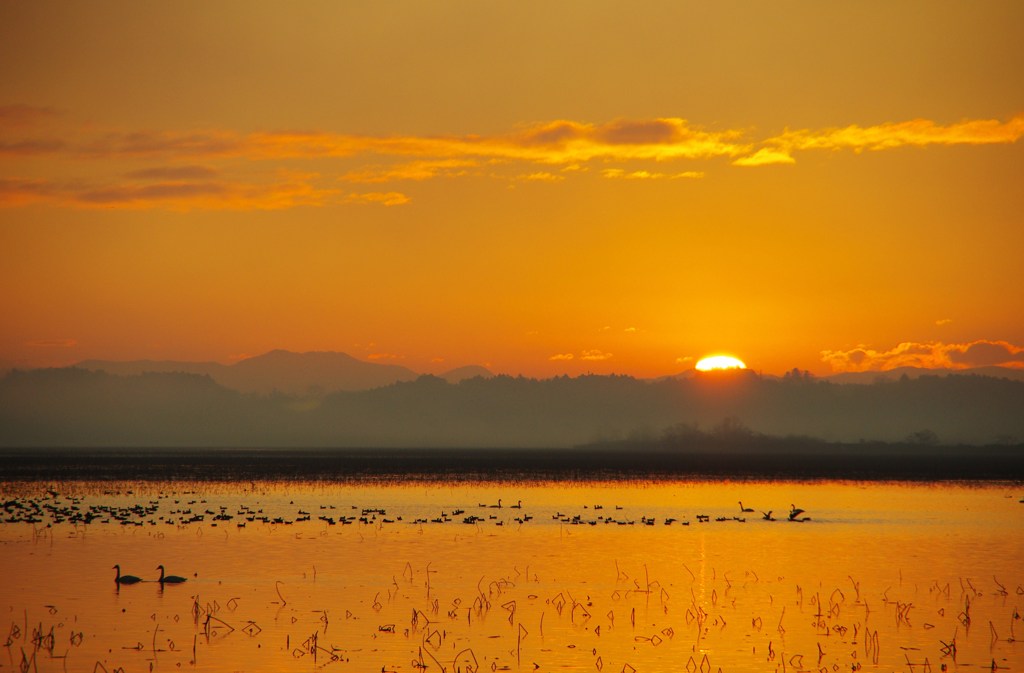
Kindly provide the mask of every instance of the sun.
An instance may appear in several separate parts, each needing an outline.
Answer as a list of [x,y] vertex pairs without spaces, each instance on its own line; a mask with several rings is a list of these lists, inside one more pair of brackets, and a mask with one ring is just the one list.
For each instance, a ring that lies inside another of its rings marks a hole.
[[696,364],[695,368],[699,371],[725,370],[738,369],[746,369],[745,363],[737,358],[725,355],[714,355],[702,359]]

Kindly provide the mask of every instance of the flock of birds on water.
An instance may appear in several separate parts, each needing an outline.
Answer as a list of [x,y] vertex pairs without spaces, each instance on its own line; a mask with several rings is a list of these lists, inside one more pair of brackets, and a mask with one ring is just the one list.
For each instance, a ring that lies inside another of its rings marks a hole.
[[[214,528],[220,525],[233,525],[241,529],[249,523],[273,525],[290,525],[312,520],[312,512],[299,508],[295,517],[267,514],[258,506],[239,505],[232,514],[226,505],[210,506],[206,499],[191,499],[160,493],[158,500],[149,500],[145,504],[119,505],[104,503],[86,504],[81,497],[62,497],[55,491],[49,489],[42,498],[25,497],[9,499],[0,504],[0,523],[42,525],[45,529],[62,523],[76,526],[97,523],[136,527],[164,525],[180,526],[204,522]],[[376,526],[385,524],[406,523],[417,525],[449,523],[461,519],[462,523],[471,525],[490,524],[501,526],[510,521],[521,525],[533,520],[535,516],[523,512],[522,499],[506,507],[500,497],[495,503],[480,503],[477,508],[489,511],[485,514],[469,514],[462,508],[443,510],[436,516],[405,519],[401,516],[389,516],[386,509],[378,507],[361,508],[351,505],[352,514],[337,514],[335,505],[319,505],[322,512],[317,518],[327,526],[359,524]],[[597,514],[604,505],[582,506],[595,514],[567,514],[557,511],[552,514],[551,519],[567,525],[592,525],[605,524],[654,526],[659,520],[654,517],[643,516],[638,520],[621,513],[623,507],[615,505],[616,515]],[[714,517],[717,522],[746,522],[748,514],[759,513],[739,500],[739,515]],[[782,520],[800,523],[812,520],[804,510],[791,503],[789,513]],[[665,525],[690,525],[690,520],[667,517],[661,520]],[[772,510],[759,512],[760,520],[777,521]],[[503,517],[491,512],[505,509],[518,512],[514,517]],[[710,514],[696,514],[696,521],[701,524],[713,520]],[[161,513],[161,500],[172,500],[175,506]],[[164,577],[161,567],[161,584],[176,581]],[[133,495],[132,490],[125,493],[108,493],[104,495]],[[133,582],[120,580],[118,584],[129,584]]]
[[[173,498],[165,494],[144,504],[121,506],[109,504],[85,504],[82,498],[68,497],[65,502],[57,491],[48,490],[43,498],[17,498],[5,500],[1,506],[4,514],[0,522],[8,524],[45,524],[46,529],[58,524],[85,525],[97,522],[106,524],[115,523],[125,526],[139,526],[163,524],[184,525],[207,521],[212,526],[239,518],[235,525],[240,528],[251,522],[286,525],[311,520],[311,512],[300,509],[294,519],[264,514],[262,509],[240,505],[234,514],[228,513],[227,505],[209,509],[206,499],[172,499],[177,508],[160,515],[160,500]],[[360,523],[366,525],[379,525],[403,522],[403,516],[389,517],[386,509],[377,507],[360,509],[353,505],[352,509],[359,511],[359,515],[321,514],[318,518],[327,525]],[[431,518],[418,517],[411,520],[412,524],[448,523],[461,516],[463,523],[475,525],[490,522],[500,527],[506,521],[495,514],[467,514],[464,509],[455,508],[450,512],[442,510],[439,516]],[[185,583],[187,578],[177,575],[166,575],[164,565],[158,565],[159,577],[153,581],[131,574],[122,574],[120,564],[114,564],[116,587],[149,582],[163,586]],[[572,515],[555,512],[552,519],[568,525],[595,525],[600,524],[635,525],[637,520],[621,516],[596,516]],[[717,522],[731,521],[746,522],[746,515],[757,512],[739,501],[739,516],[715,516]],[[786,520],[793,522],[810,521],[804,510],[792,504]],[[506,509],[500,497],[494,504],[480,503],[477,508],[489,510]],[[688,527],[690,521],[668,517],[662,520],[665,525],[680,524]],[[534,519],[533,515],[522,514],[511,519],[523,525]],[[776,521],[773,510],[759,512],[764,521]],[[642,515],[640,525],[653,526],[659,520]],[[696,514],[698,523],[710,522],[712,516],[705,514]],[[524,503],[520,500],[507,509],[521,511]],[[605,509],[603,505],[584,506],[595,512]],[[336,505],[320,505],[322,511],[336,510]],[[623,507],[616,505],[614,510],[621,511]]]

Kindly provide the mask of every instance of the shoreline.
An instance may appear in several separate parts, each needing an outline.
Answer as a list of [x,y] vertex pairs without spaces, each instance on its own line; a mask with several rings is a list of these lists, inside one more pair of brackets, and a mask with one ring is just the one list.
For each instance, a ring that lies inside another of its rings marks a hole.
[[840,445],[833,451],[763,450],[735,446],[727,450],[671,450],[616,443],[573,448],[541,449],[506,449],[196,448],[0,448],[0,481],[239,481],[254,480],[307,481],[505,481],[528,480],[567,481],[595,480],[652,481],[683,479],[909,481],[987,481],[1024,482],[1024,452],[1018,446],[928,447],[872,445]]

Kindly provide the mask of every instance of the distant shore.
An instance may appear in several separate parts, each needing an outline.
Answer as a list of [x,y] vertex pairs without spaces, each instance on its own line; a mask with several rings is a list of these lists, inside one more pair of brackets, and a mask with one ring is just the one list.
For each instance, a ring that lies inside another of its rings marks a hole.
[[295,481],[454,481],[579,480],[762,479],[812,480],[816,479],[940,481],[974,480],[1024,482],[1024,446],[920,446],[909,444],[828,444],[813,452],[798,444],[787,451],[784,444],[770,449],[736,446],[720,450],[669,450],[644,443],[617,442],[572,448],[544,449],[391,449],[113,448],[0,448],[0,481],[241,481],[272,480]]

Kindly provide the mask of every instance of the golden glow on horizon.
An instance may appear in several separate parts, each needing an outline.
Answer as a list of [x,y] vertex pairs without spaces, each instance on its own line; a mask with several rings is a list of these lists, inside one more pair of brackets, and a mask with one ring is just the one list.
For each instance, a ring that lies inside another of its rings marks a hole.
[[473,3],[448,10],[403,4],[313,2],[300,14],[266,0],[179,5],[111,0],[104,3],[66,3],[56,15],[46,3],[0,3],[0,61],[7,63],[0,103],[0,369],[65,366],[86,360],[235,361],[238,353],[337,351],[437,374],[469,363],[529,377],[615,373],[655,379],[692,367],[709,348],[723,343],[774,375],[796,368],[818,374],[903,367],[1024,366],[1024,283],[1019,282],[1024,233],[1014,215],[1024,211],[1024,88],[1006,86],[1024,59],[1024,3],[1014,0],[935,7],[924,0],[893,4],[882,23],[852,0],[817,5],[750,3],[738,22],[730,5],[654,0],[640,8],[611,2]]
[[716,355],[703,358],[696,364],[695,368],[699,371],[723,370],[734,369],[746,369],[745,363],[737,358],[725,355]]

